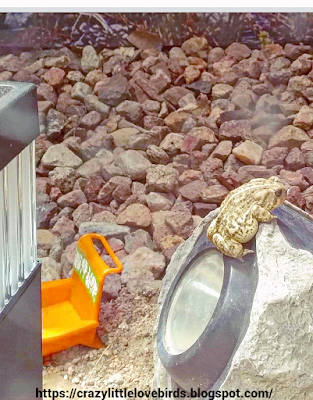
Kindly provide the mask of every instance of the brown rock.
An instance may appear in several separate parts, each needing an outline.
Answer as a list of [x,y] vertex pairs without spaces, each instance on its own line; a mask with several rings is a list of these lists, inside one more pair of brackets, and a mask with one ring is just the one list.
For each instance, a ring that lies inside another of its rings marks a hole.
[[249,57],[251,55],[251,51],[246,45],[239,43],[235,42],[233,43],[227,47],[225,51],[226,55],[236,60],[236,61],[240,61],[244,59]]
[[201,193],[201,200],[206,203],[210,203],[219,204],[222,202],[229,192],[228,188],[227,190],[223,185],[212,185],[214,186],[209,186],[204,188]]
[[92,202],[97,201],[97,197],[100,190],[105,183],[105,182],[101,176],[97,175],[95,176],[91,176],[87,181],[84,187],[83,191],[88,201],[88,202]]
[[88,203],[84,203],[80,205],[74,210],[74,211],[72,215],[73,220],[76,226],[79,227],[80,224],[84,222],[88,222],[91,221],[92,217],[92,212],[91,208]]
[[302,129],[307,131],[313,127],[313,109],[307,106],[303,106],[298,113],[295,118],[293,122],[294,126]]
[[297,171],[288,171],[284,169],[280,171],[280,178],[288,184],[292,186],[298,186],[301,191],[305,190],[309,185],[310,184],[306,181],[301,173]]
[[42,79],[51,86],[54,87],[59,86],[63,81],[65,76],[65,72],[62,69],[53,67],[44,74],[42,75]]
[[190,118],[190,114],[182,111],[180,112],[173,112],[168,115],[164,120],[164,122],[172,132],[181,132],[184,124],[187,119]]
[[285,160],[286,164],[288,168],[295,171],[296,170],[303,168],[305,165],[305,157],[301,150],[296,147],[294,148],[292,148],[289,153]]
[[250,121],[246,120],[236,120],[234,121],[227,121],[223,123],[222,124],[219,131],[219,138],[222,139],[228,139],[236,141],[244,139],[247,139],[251,137],[251,126]]
[[179,189],[179,193],[185,198],[193,202],[196,202],[201,200],[201,196],[202,190],[206,188],[207,187],[207,183],[202,180],[194,180],[194,181],[185,185]]
[[169,262],[171,258],[180,244],[184,242],[184,239],[179,236],[175,235],[168,235],[161,239],[160,246],[163,253],[167,260]]
[[302,208],[305,206],[306,202],[305,198],[301,192],[300,188],[296,186],[292,186],[288,189],[287,196],[287,200],[292,203],[296,205],[301,208]]
[[177,154],[180,150],[182,146],[185,137],[181,134],[177,133],[169,133],[162,141],[159,146],[162,150],[166,151],[169,155],[172,155]]
[[218,158],[222,160],[223,161],[225,161],[227,157],[231,154],[232,148],[232,142],[228,140],[223,140],[225,141],[221,141],[215,148],[211,154],[211,157],[214,158]]
[[61,238],[65,246],[69,245],[74,239],[76,233],[75,232],[75,226],[74,222],[67,218],[63,216],[56,222],[57,223],[53,226],[52,231],[53,233]]
[[86,196],[84,194],[81,190],[74,190],[58,198],[57,203],[60,207],[70,207],[75,208],[79,206],[79,205],[87,202]]
[[147,170],[146,181],[148,191],[165,192],[172,192],[175,188],[178,182],[178,173],[175,169],[168,166],[159,165],[153,166]]
[[265,150],[263,153],[261,164],[265,165],[267,168],[271,168],[275,165],[283,165],[284,161],[288,154],[288,148],[286,147],[273,147],[269,150]]
[[164,98],[174,106],[177,107],[178,105],[178,101],[187,94],[192,93],[191,91],[187,89],[182,87],[176,86],[165,91],[164,94]]
[[184,239],[186,239],[192,234],[194,227],[192,216],[190,213],[183,212],[177,211],[169,211],[169,212],[166,217],[165,220],[166,225],[169,226],[173,233],[183,238]]
[[207,182],[213,178],[216,178],[223,173],[223,164],[222,160],[215,158],[209,158],[201,164],[200,169],[203,174],[204,180]]
[[300,147],[302,144],[310,139],[308,135],[304,131],[299,128],[290,125],[284,127],[273,136],[270,140],[268,148],[270,149],[276,146],[279,147],[288,147],[288,149],[295,147]]
[[117,219],[117,223],[119,224],[132,226],[139,227],[148,227],[151,223],[151,214],[149,209],[145,206],[137,203],[138,204],[132,204],[128,206],[125,210],[118,215]]
[[263,148],[259,145],[249,140],[246,140],[238,146],[233,149],[232,151],[235,156],[241,161],[246,164],[252,164],[256,165],[260,164],[262,157],[263,152]]

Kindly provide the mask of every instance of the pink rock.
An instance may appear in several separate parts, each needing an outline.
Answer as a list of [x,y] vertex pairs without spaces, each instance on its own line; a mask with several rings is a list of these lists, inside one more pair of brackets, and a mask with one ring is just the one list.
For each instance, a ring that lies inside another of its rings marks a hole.
[[201,172],[200,171],[192,170],[188,170],[184,172],[179,176],[179,183],[182,185],[186,185],[191,182],[197,180],[201,180],[203,177]]
[[97,200],[97,197],[100,190],[105,183],[105,182],[101,176],[97,175],[89,177],[84,187],[83,191],[88,201],[89,202],[93,202]]
[[292,203],[296,205],[301,208],[302,208],[305,206],[306,202],[305,198],[301,192],[300,188],[296,186],[292,186],[288,189],[287,196],[287,200]]
[[313,168],[311,167],[305,167],[303,168],[298,170],[307,181],[312,185],[313,185]]
[[232,121],[227,121],[222,124],[219,131],[219,138],[222,139],[228,139],[238,141],[238,140],[247,139],[251,137],[251,126],[250,121],[246,120],[236,120]]
[[310,184],[306,181],[301,173],[297,171],[293,171],[281,170],[280,173],[280,178],[284,181],[286,181],[289,185],[294,186],[298,186],[301,191],[305,190],[309,185]]
[[201,200],[206,203],[210,203],[219,204],[222,202],[229,192],[227,188],[222,185],[212,185],[214,186],[209,186],[203,189],[201,193]]
[[165,222],[167,226],[169,226],[173,233],[183,238],[184,239],[186,239],[192,234],[194,227],[193,219],[191,214],[187,212],[174,211],[170,211],[167,215],[165,219]]
[[62,193],[60,189],[61,188],[56,187],[52,187],[50,191],[50,197],[53,202],[57,201],[57,200],[61,195],[62,197]]
[[291,149],[288,155],[285,160],[286,164],[288,168],[295,171],[304,167],[305,167],[305,159],[304,155],[299,148],[295,147]]
[[149,209],[145,206],[141,204],[136,203],[130,205],[122,212],[118,215],[117,219],[117,223],[122,225],[126,225],[138,227],[148,227],[151,223],[151,214]]
[[58,198],[57,203],[60,207],[70,207],[75,208],[79,206],[79,205],[87,202],[86,196],[84,194],[81,190],[74,190]]
[[76,234],[75,229],[75,223],[66,217],[62,216],[56,223],[53,227],[52,230],[53,233],[58,236],[62,238],[64,245],[68,245],[73,241]]
[[203,189],[207,187],[207,183],[202,180],[194,180],[194,181],[185,185],[179,189],[179,193],[185,198],[191,201],[196,202],[201,200],[201,194]]
[[215,178],[222,174],[223,172],[223,161],[217,158],[209,158],[209,159],[205,161],[201,164],[200,169],[203,174],[204,180],[207,181],[210,179]]
[[65,76],[65,72],[62,69],[53,67],[44,74],[42,76],[43,80],[47,82],[50,86],[55,87],[60,85],[63,81]]
[[286,147],[272,147],[272,148],[263,152],[261,163],[262,164],[269,168],[273,167],[275,165],[281,165],[285,162],[284,161],[288,154],[288,148]]

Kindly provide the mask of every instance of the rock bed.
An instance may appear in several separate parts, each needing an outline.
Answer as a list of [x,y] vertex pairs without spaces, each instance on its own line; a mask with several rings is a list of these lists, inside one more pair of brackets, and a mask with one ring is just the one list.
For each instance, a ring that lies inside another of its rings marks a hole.
[[[111,324],[109,316],[112,305],[130,296],[145,301],[148,315],[152,315],[166,265],[177,247],[189,237],[194,228],[208,212],[218,207],[229,191],[253,178],[278,175],[289,189],[288,200],[308,212],[313,213],[313,100],[312,47],[287,44],[283,47],[277,44],[269,44],[261,50],[251,50],[243,44],[233,43],[224,50],[218,47],[210,48],[205,38],[194,37],[166,52],[151,48],[140,50],[133,48],[104,49],[99,54],[89,45],[78,55],[66,48],[0,57],[0,79],[32,82],[38,85],[38,104],[41,134],[36,142],[38,254],[42,259],[44,280],[70,277],[78,238],[83,233],[96,231],[107,237],[113,249],[124,264],[123,274],[106,277],[99,333],[103,336],[122,328],[124,320]],[[111,263],[110,258],[99,245],[98,250],[106,262]],[[138,316],[138,333],[143,329]],[[141,356],[137,359],[148,365],[148,361]],[[125,351],[119,348],[117,360]],[[152,334],[147,347],[152,348]]]

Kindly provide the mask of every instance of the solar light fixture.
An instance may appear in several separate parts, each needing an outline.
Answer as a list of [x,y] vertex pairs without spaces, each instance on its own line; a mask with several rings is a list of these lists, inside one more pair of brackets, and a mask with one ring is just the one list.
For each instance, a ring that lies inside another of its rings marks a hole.
[[7,82],[1,82],[0,87],[0,250],[0,384],[1,398],[5,400],[10,399],[22,399],[35,398],[35,387],[41,387],[41,318],[40,295],[40,267],[37,260],[36,239],[35,160],[35,146],[34,139],[39,135],[36,89],[35,85],[27,83]]
[[[196,229],[193,235],[177,249],[168,268],[159,300],[160,310],[157,332],[155,374],[154,387],[164,389],[175,389],[179,387],[189,393],[193,390],[207,391],[220,389],[232,369],[232,363],[246,335],[251,333],[249,326],[252,313],[256,316],[261,311],[255,309],[254,299],[256,295],[262,298],[266,285],[266,281],[271,279],[269,263],[274,262],[274,295],[287,297],[286,303],[289,304],[289,298],[285,286],[284,271],[289,267],[295,277],[288,272],[288,278],[292,283],[299,275],[299,271],[291,263],[297,263],[297,252],[305,250],[301,257],[300,267],[311,271],[313,263],[313,219],[305,212],[287,202],[273,212],[277,217],[277,222],[271,226],[263,224],[265,228],[273,231],[264,236],[266,245],[261,258],[256,257],[260,246],[256,236],[244,247],[254,250],[253,254],[246,255],[242,261],[222,255],[208,240],[206,234],[208,223],[216,217],[217,211],[212,212]],[[283,252],[290,247],[290,254],[285,254],[280,268],[279,259],[282,255],[276,253],[267,258],[267,253],[271,253],[267,248],[274,236],[275,234],[279,249],[280,241],[286,240],[286,246],[281,242]],[[277,340],[283,342],[287,333],[283,330]],[[306,329],[306,323],[304,319],[297,329]],[[303,300],[301,306],[306,310],[310,303]],[[275,357],[275,353],[272,349],[268,357]],[[310,374],[309,368],[304,368],[304,374]],[[278,282],[276,288],[279,292],[275,294],[276,278]],[[277,357],[284,357],[282,350]],[[313,271],[307,280],[313,279]],[[244,360],[248,351],[243,351]],[[286,307],[287,316],[291,314]],[[262,327],[260,335],[264,335]],[[281,276],[276,272],[281,270]],[[260,272],[262,280],[260,287]],[[296,289],[290,289],[292,294]]]

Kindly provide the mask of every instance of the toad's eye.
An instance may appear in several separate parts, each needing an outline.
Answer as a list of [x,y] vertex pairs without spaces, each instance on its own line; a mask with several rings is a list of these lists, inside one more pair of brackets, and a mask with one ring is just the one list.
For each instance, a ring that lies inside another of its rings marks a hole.
[[276,197],[280,197],[282,194],[282,189],[279,189],[275,191],[275,195]]

